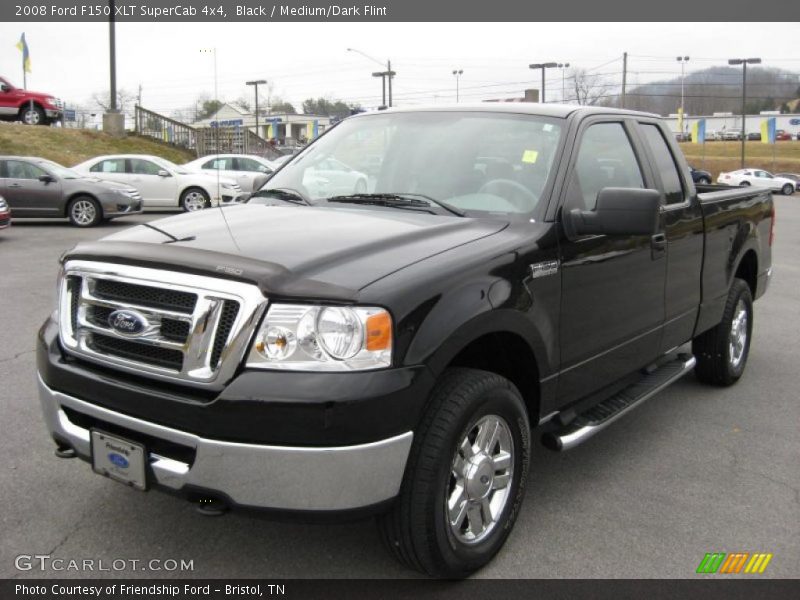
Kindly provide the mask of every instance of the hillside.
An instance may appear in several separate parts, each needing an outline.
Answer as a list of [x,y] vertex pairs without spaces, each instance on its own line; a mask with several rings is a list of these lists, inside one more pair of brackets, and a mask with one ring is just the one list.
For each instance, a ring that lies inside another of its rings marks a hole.
[[150,138],[133,135],[118,139],[98,131],[75,129],[64,129],[53,127],[35,127],[14,123],[0,123],[0,155],[36,156],[49,159],[66,166],[73,166],[97,155],[128,153],[158,155],[179,165],[195,158],[194,153],[178,149]]

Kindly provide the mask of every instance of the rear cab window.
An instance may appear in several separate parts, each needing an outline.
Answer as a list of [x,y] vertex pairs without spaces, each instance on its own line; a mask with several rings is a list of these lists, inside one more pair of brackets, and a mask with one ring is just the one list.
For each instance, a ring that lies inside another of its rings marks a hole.
[[639,123],[643,136],[653,158],[655,171],[659,174],[665,197],[666,205],[683,203],[686,199],[686,194],[680,177],[678,164],[669,148],[661,130],[655,123]]

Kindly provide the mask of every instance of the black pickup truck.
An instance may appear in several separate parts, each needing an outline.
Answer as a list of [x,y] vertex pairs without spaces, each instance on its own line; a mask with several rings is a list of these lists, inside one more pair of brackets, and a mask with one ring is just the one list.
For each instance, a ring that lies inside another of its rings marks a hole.
[[[379,111],[345,119],[292,159],[245,205],[166,218],[75,247],[62,258],[59,307],[40,329],[38,348],[39,391],[44,416],[60,458],[81,457],[99,473],[138,489],[162,489],[192,500],[208,515],[239,507],[338,518],[375,514],[388,549],[404,564],[435,576],[462,577],[485,565],[502,546],[522,505],[535,433],[547,448],[562,452],[581,443],[688,372],[710,385],[729,386],[742,377],[750,348],[754,300],[765,292],[770,278],[774,212],[771,194],[751,188],[697,191],[670,132],[655,115],[609,109],[532,104],[482,106]],[[367,182],[353,165],[374,164]]]

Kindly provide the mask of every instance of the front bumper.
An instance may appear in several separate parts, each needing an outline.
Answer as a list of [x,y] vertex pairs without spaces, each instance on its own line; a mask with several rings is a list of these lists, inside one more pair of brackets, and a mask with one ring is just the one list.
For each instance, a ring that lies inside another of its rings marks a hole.
[[140,199],[130,200],[120,197],[107,199],[101,201],[104,217],[109,218],[113,218],[130,215],[141,214],[143,211],[143,201]]
[[60,109],[45,108],[45,113],[47,118],[53,120],[60,120],[64,111]]
[[[38,377],[39,395],[46,424],[53,438],[60,444],[71,446],[82,459],[90,460],[90,429],[84,425],[89,422],[157,448],[159,452],[148,448],[148,478],[152,485],[180,492],[198,490],[239,506],[300,511],[347,511],[376,505],[391,499],[398,494],[413,436],[411,431],[372,443],[333,447],[293,447],[218,441],[146,421],[95,405],[51,389]],[[170,448],[183,448],[189,450],[169,457]]]

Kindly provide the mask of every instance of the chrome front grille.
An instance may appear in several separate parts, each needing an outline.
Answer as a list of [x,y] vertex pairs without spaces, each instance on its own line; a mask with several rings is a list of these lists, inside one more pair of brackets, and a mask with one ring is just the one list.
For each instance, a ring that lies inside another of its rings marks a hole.
[[266,300],[255,285],[182,273],[146,268],[86,261],[71,261],[66,264],[60,291],[60,338],[67,351],[86,359],[129,372],[206,387],[221,387],[232,377],[243,357],[255,327],[266,306]]

